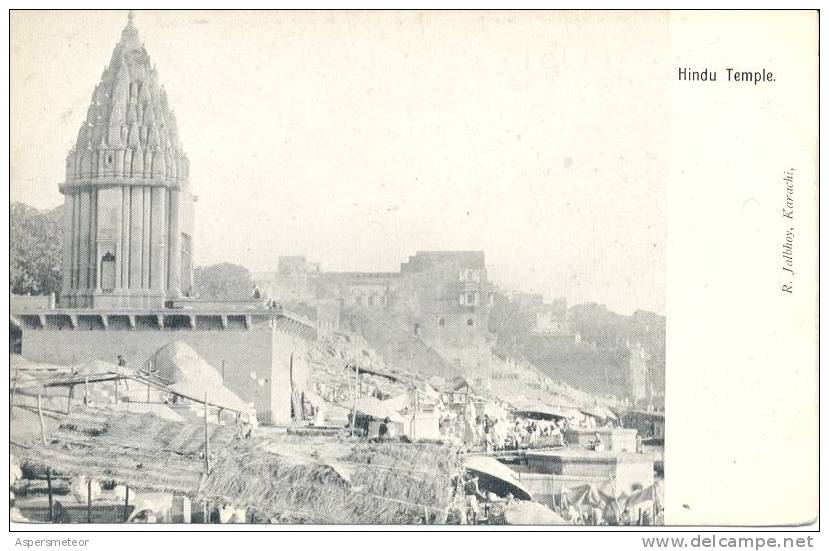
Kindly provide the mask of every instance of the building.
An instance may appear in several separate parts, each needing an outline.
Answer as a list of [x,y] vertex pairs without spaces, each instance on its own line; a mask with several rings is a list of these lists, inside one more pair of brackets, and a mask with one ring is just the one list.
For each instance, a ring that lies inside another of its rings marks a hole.
[[[302,308],[310,308],[308,315],[318,320],[318,330],[323,335],[341,326],[373,338],[382,327],[382,342],[371,342],[380,350],[385,350],[390,341],[426,346],[434,351],[458,371],[466,374],[473,383],[482,384],[488,380],[491,367],[491,349],[495,336],[489,332],[489,313],[495,298],[495,287],[488,281],[484,251],[419,251],[401,264],[399,272],[337,272],[323,271],[318,263],[312,263],[302,256],[280,256],[277,271],[254,274],[254,284],[269,298],[291,306],[299,302]],[[415,360],[405,355],[400,360],[411,369]],[[332,315],[339,317],[338,321],[332,320]]]
[[193,196],[189,188],[189,161],[181,145],[174,111],[130,15],[109,63],[94,90],[85,121],[81,124],[75,146],[66,157],[66,181],[59,185],[64,198],[64,231],[63,264],[64,268],[60,304],[67,307],[100,307],[109,308],[162,307],[166,300],[190,295],[192,284]]
[[22,297],[11,297],[11,322],[21,330],[21,355],[33,361],[74,366],[95,359],[112,362],[121,354],[130,366],[139,367],[160,348],[174,341],[186,342],[223,375],[224,384],[244,400],[253,403],[261,422],[290,422],[292,392],[301,391],[308,385],[307,346],[317,335],[316,323],[284,308],[266,308],[259,302],[208,302],[191,300],[194,197],[189,188],[189,163],[181,145],[176,120],[158,75],[130,17],[97,86],[74,148],[67,155],[66,181],[59,186],[65,198],[62,290],[58,302],[39,303]]
[[651,402],[653,392],[649,365],[650,357],[645,348],[639,343],[627,343],[627,348],[629,355],[627,374],[627,397],[632,404],[647,404]]
[[488,381],[491,368],[491,350],[495,336],[489,332],[489,314],[495,298],[494,288],[488,279],[484,251],[419,251],[401,266],[400,274],[410,282],[411,331],[479,386]]

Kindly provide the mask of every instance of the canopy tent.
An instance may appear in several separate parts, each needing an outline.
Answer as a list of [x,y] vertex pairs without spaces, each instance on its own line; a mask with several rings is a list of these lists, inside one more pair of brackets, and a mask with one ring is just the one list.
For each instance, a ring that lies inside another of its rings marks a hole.
[[337,404],[346,409],[356,409],[357,413],[372,417],[379,419],[385,419],[387,416],[392,422],[403,423],[405,420],[395,408],[393,403],[389,404],[388,401],[383,401],[370,397],[363,397],[356,400],[356,406],[354,402],[350,403],[347,401]]
[[381,401],[385,406],[399,412],[412,407],[412,397],[410,393],[404,392],[394,397]]
[[504,495],[508,492],[512,493],[517,499],[531,500],[532,498],[530,491],[522,485],[516,472],[492,457],[476,455],[469,455],[464,458],[464,468],[469,471],[485,477],[496,486],[500,486]]
[[592,484],[585,484],[576,487],[566,488],[562,491],[562,498],[566,505],[572,505],[577,506],[588,505],[596,507],[604,507],[605,503],[605,499]]
[[653,503],[660,506],[662,502],[661,488],[655,483],[645,488],[637,491],[630,495],[627,501],[627,507],[632,509],[639,506]]

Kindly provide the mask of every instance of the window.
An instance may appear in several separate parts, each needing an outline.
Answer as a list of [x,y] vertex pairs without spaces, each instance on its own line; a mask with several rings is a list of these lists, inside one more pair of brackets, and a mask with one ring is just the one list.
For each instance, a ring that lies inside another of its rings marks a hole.
[[368,298],[368,306],[373,307],[375,303],[375,299],[374,295],[370,295]]
[[359,306],[363,305],[362,304],[362,296],[355,296],[354,299],[355,304]]
[[467,326],[471,326],[470,327],[474,325],[474,322],[472,318],[468,318],[466,324],[467,322]]
[[413,331],[414,335],[419,335],[420,329],[420,325],[416,323],[413,326]]
[[475,305],[476,303],[476,293],[472,292],[468,292],[467,294],[466,292],[466,304],[469,305]]
[[101,289],[105,291],[112,291],[115,287],[115,257],[113,253],[107,251],[101,259]]
[[444,327],[445,325],[445,319],[441,317],[438,321],[438,325],[441,327]]

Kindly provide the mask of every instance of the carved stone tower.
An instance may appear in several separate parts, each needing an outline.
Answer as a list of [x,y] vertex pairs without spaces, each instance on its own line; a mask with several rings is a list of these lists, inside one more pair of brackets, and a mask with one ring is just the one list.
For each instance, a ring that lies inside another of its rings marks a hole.
[[159,84],[157,73],[139,37],[132,14],[93,94],[86,118],[79,131],[75,148],[68,153],[66,161],[66,180],[59,188],[65,197],[64,210],[63,276],[60,306],[126,309],[163,308],[165,301],[189,295],[192,284],[192,238],[194,197],[189,190],[189,162],[180,143],[175,115],[168,103],[166,92]]

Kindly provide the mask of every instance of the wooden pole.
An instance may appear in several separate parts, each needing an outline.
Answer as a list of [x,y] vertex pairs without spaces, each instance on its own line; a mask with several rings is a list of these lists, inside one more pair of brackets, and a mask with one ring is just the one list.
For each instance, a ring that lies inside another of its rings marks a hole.
[[116,367],[115,388],[115,397],[116,407],[118,406],[119,400],[119,386],[120,368],[120,364],[116,363]]
[[89,383],[88,376],[85,376],[84,383],[84,399],[85,405],[89,405]]
[[10,419],[12,416],[14,403],[16,395],[16,387],[19,379],[19,375],[20,367],[18,362],[15,368],[15,373],[14,380],[12,385],[10,401]]
[[50,469],[47,469],[46,472],[47,489],[48,497],[48,508],[49,506],[48,515],[48,521],[51,522],[53,521],[53,494]]
[[414,408],[412,420],[412,439],[416,441],[416,424],[417,414],[419,406],[419,397],[417,389],[415,387],[414,394]]
[[125,523],[128,519],[129,515],[129,486],[126,486],[125,498],[124,511],[124,519]]
[[91,513],[92,490],[91,487],[92,482],[92,478],[90,477],[87,482],[87,523],[91,523],[92,514]]
[[[70,382],[68,394],[67,408],[66,413],[69,414],[71,413],[71,403],[73,396],[74,392],[74,383]],[[75,370],[75,356],[73,355],[72,359],[70,380],[74,380]]]
[[209,441],[208,418],[208,396],[206,391],[204,401],[204,427],[205,449],[205,472],[209,473],[210,468],[209,457],[210,452],[209,449]]
[[40,431],[42,443],[45,447],[47,444],[45,432],[45,427],[42,409],[42,397],[40,393],[37,396],[37,402]]
[[352,415],[352,420],[351,435],[354,436],[355,430],[356,418],[357,402],[359,391],[359,366],[355,364],[354,368],[355,370],[355,378],[354,401]]

